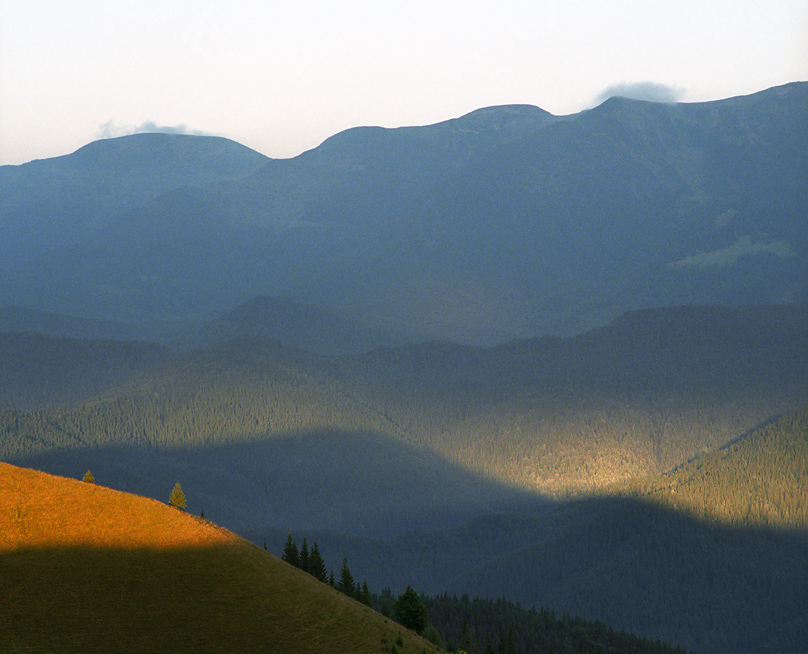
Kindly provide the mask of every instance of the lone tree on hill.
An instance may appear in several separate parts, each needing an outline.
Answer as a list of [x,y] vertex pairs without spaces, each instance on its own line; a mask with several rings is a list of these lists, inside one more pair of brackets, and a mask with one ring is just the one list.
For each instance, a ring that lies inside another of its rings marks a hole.
[[174,487],[170,495],[169,502],[170,505],[182,510],[186,509],[186,499],[184,494],[178,481]]
[[82,479],[82,481],[94,484],[95,480],[90,470],[88,468],[88,470],[85,474]]

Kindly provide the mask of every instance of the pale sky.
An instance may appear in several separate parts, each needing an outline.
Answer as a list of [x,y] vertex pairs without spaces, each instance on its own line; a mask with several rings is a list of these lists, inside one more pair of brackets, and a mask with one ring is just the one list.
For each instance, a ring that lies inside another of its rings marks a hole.
[[577,112],[598,102],[609,87],[651,92],[660,98],[694,102],[747,94],[789,82],[808,80],[808,0],[338,0],[0,0],[0,165],[67,154],[93,140],[140,131],[169,130],[226,136],[271,157],[289,157],[311,148],[342,129],[362,125],[425,125],[453,118],[487,105],[530,103],[558,115]]

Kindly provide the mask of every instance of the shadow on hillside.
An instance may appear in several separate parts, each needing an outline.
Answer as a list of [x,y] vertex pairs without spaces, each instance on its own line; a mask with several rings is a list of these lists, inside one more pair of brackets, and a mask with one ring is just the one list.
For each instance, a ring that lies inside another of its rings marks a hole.
[[165,449],[119,447],[52,451],[42,455],[8,461],[15,464],[78,479],[90,468],[98,484],[166,501],[175,482],[180,481],[188,502],[188,510],[240,533],[266,529],[324,529],[354,536],[387,538],[413,530],[444,529],[483,514],[505,512],[536,512],[551,506],[545,498],[484,478],[425,449],[419,449],[378,434],[325,430],[222,445],[171,450]]
[[388,587],[399,593],[407,584],[429,594],[445,592],[495,597],[599,620],[611,626],[704,653],[761,652],[800,653],[808,639],[808,532],[720,526],[642,501],[610,497],[555,503],[486,481],[433,455],[372,434],[321,431],[216,447],[169,451],[120,448],[58,452],[14,463],[78,478],[90,467],[98,483],[166,500],[175,481],[183,483],[190,513],[205,512],[205,517],[230,528],[279,554],[290,529],[298,540],[317,541],[328,569],[337,571],[343,557],[348,557],[354,577],[368,582],[373,591]]
[[[808,530],[781,530],[720,526],[642,501],[606,497],[554,504],[554,509],[540,514],[505,514],[481,516],[453,528],[441,531],[409,533],[387,541],[351,538],[324,532],[295,533],[298,542],[306,535],[310,544],[316,540],[329,567],[347,556],[355,577],[367,580],[372,589],[388,586],[398,593],[409,584],[427,594],[449,593],[492,598],[503,597],[514,602],[601,621],[610,626],[707,654],[734,654],[738,652],[803,652],[808,638]],[[266,535],[270,548],[280,552],[286,534],[279,531]]]
[[115,549],[94,547],[33,548],[0,553],[0,650],[5,651],[93,652],[260,653],[268,652],[348,651],[377,652],[380,635],[392,642],[403,630],[294,568],[247,544],[209,547]]

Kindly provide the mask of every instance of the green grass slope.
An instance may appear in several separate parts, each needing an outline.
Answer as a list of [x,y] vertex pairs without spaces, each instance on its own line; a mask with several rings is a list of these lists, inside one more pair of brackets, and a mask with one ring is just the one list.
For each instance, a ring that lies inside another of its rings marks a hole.
[[162,503],[82,482],[0,463],[0,651],[7,652],[348,652],[389,652],[400,637],[399,652],[431,651],[431,646],[407,630],[222,528]]

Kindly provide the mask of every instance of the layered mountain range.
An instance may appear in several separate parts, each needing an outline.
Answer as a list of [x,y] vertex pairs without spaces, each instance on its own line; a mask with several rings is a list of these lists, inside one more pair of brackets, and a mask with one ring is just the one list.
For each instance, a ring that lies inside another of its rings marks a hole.
[[[795,83],[748,96],[700,104],[661,104],[614,98],[593,109],[569,116],[554,116],[532,106],[495,106],[428,127],[351,129],[292,159],[272,160],[226,139],[162,134],[142,134],[92,143],[68,156],[0,168],[0,223],[5,231],[0,253],[0,318],[22,329],[42,311],[74,318],[69,335],[83,336],[80,319],[104,321],[104,334],[177,339],[258,296],[279,297],[295,306],[312,305],[364,331],[366,340],[349,339],[343,350],[378,344],[437,338],[482,345],[541,334],[567,335],[606,323],[627,310],[692,303],[733,305],[805,302],[808,298],[805,224],[808,189],[808,83]],[[340,345],[315,343],[317,347],[339,350]]]
[[374,586],[499,597],[577,615],[702,652],[801,652],[807,640],[808,474],[808,84],[796,83],[744,97],[702,104],[658,104],[617,98],[573,116],[553,116],[533,106],[493,107],[427,127],[349,129],[294,159],[272,160],[225,139],[148,133],[92,143],[70,155],[0,170],[0,460],[74,478],[91,469],[100,485],[159,499],[179,479],[189,508],[279,554],[290,533],[316,541],[330,562],[349,556],[356,573]]

